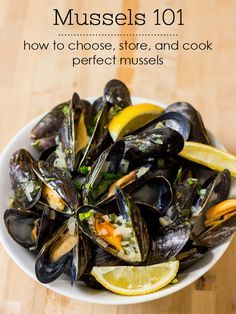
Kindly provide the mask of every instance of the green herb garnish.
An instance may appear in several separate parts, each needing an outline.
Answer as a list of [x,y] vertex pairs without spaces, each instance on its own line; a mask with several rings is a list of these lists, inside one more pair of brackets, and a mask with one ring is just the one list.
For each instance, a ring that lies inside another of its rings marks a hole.
[[69,107],[70,106],[66,105],[62,107],[61,111],[62,111],[64,115],[68,115],[69,113]]
[[82,221],[91,217],[92,215],[93,217],[93,212],[91,209],[90,211],[82,213],[79,213],[79,220]]
[[86,175],[84,176],[88,175],[89,171],[90,173],[91,167],[89,166],[82,166],[79,168],[79,172],[84,175]]
[[121,173],[102,173],[101,176],[101,181],[100,179],[99,183],[95,184],[91,190],[91,196],[93,200],[95,200],[100,196],[106,192],[113,182],[114,182],[119,179],[123,176]]

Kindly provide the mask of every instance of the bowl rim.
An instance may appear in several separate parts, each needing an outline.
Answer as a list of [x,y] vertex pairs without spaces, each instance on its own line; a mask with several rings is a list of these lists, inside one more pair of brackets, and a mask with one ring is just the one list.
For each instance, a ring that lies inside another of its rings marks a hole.
[[[202,267],[197,272],[191,273],[182,283],[181,281],[176,284],[153,293],[145,295],[135,296],[128,296],[116,295],[109,291],[105,292],[116,297],[103,299],[103,297],[95,294],[91,295],[85,293],[81,294],[79,290],[76,286],[74,288],[78,290],[76,295],[72,294],[66,289],[62,289],[59,285],[59,287],[53,283],[47,284],[43,284],[37,280],[32,270],[28,269],[21,259],[17,257],[16,253],[12,250],[10,245],[5,241],[2,228],[0,228],[0,242],[10,257],[23,271],[40,284],[53,291],[64,296],[80,301],[94,303],[94,304],[121,305],[135,304],[153,301],[172,294],[186,287],[194,282],[207,272],[220,259],[227,249],[231,242],[233,237],[218,247],[218,250],[213,257],[211,261]],[[4,165],[3,160],[8,156],[12,146],[16,141],[20,137],[41,118],[45,115],[45,112],[29,122],[14,135],[3,150],[0,156],[0,170]],[[146,102],[155,104],[165,108],[167,105],[161,102],[146,98],[140,97],[131,97],[134,104]],[[225,147],[213,136],[211,137],[215,140],[217,146],[225,150]],[[86,100],[93,102],[97,97],[86,97]]]

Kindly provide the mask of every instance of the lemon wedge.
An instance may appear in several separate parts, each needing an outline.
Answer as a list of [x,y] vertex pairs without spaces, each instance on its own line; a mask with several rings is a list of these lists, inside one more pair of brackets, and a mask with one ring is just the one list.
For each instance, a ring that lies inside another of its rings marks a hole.
[[107,289],[118,294],[129,296],[142,295],[154,292],[162,288],[171,282],[175,277],[177,273],[179,266],[179,261],[173,261],[165,263],[148,266],[125,266],[103,267],[93,267],[91,274],[95,277],[97,281],[101,284]]
[[129,106],[120,111],[117,115],[113,117],[109,124],[108,128],[111,136],[114,141],[132,132],[146,124],[151,121],[155,118],[160,115],[163,110],[164,109],[156,105],[147,103]]
[[232,176],[236,177],[236,156],[233,155],[208,145],[195,142],[190,142],[186,141],[183,150],[178,154],[182,157],[205,166],[214,170],[221,171],[227,169],[230,171]]

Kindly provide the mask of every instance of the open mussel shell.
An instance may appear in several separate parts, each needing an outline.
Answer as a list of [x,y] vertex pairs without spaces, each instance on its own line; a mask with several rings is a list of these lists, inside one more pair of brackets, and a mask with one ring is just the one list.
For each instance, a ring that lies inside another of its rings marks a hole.
[[83,194],[83,199],[93,203],[99,199],[102,195],[107,192],[106,186],[102,180],[105,174],[115,174],[118,172],[123,155],[125,146],[124,142],[125,141],[121,140],[116,142],[102,153],[98,159],[94,163],[87,177],[84,185]]
[[93,110],[96,114],[97,113],[101,110],[104,105],[103,96],[102,96],[98,98],[93,102],[92,108],[93,106]]
[[34,139],[33,146],[40,151],[42,151],[50,147],[55,145],[56,141],[56,137],[57,137],[60,131],[64,118],[66,112],[69,104],[69,102],[66,102],[59,105],[54,108],[41,119],[34,127],[31,131],[30,136],[30,137],[33,141]]
[[187,269],[193,265],[203,257],[209,252],[209,249],[207,247],[203,246],[194,246],[192,242],[190,240],[176,256],[176,259],[179,260],[180,264],[180,271],[183,271]]
[[104,94],[103,98],[105,102],[107,102],[113,106],[116,105],[120,107],[121,109],[131,105],[131,100],[129,91],[127,87],[124,83],[119,80],[115,79],[114,79],[112,80],[111,80],[105,85],[104,90]]
[[138,160],[153,157],[161,157],[175,155],[183,149],[184,143],[184,139],[179,133],[172,129],[165,127],[167,128],[161,128],[148,130],[142,133],[136,135],[132,135],[125,137],[125,153],[124,157],[128,159],[136,159]]
[[190,126],[189,122],[186,117],[181,114],[177,112],[168,112],[162,114],[155,119],[150,122],[136,131],[135,130],[134,134],[141,133],[147,130],[158,128],[158,124],[160,124],[160,123],[165,127],[167,127],[176,131],[181,134],[185,141],[186,140],[187,140],[189,136],[190,132]]
[[98,206],[103,205],[101,206],[111,205],[110,202],[114,201],[115,195],[115,188],[117,187],[122,188],[123,191],[129,194],[133,191],[137,191],[138,187],[142,185],[146,177],[148,177],[151,166],[150,164],[144,164],[139,168],[133,170],[126,173],[127,169],[123,168],[122,163],[126,161],[122,160],[121,162],[120,169],[119,169],[121,173],[117,175],[122,177],[118,178],[120,179],[115,179],[115,180],[109,187],[108,191],[97,203]]
[[210,139],[203,123],[200,113],[192,106],[188,103],[184,102],[178,102],[168,106],[165,110],[165,113],[172,112],[177,112],[185,116],[188,121],[190,125],[190,134],[188,140],[210,145],[211,143]]
[[85,234],[83,234],[78,228],[78,242],[74,247],[72,253],[72,255],[70,267],[70,274],[71,284],[73,285],[78,281],[85,271],[86,269],[91,256],[90,246],[89,240]]
[[74,93],[72,97],[71,103],[73,110],[75,114],[75,120],[78,120],[81,113],[82,111],[84,115],[85,125],[87,126],[91,124],[93,119],[94,113],[93,107],[89,101],[82,99],[80,99],[79,95],[76,93]]
[[118,258],[105,251],[104,249],[97,245],[93,243],[91,250],[92,252],[91,261],[91,265],[100,267],[104,266],[108,267],[109,266],[120,266],[124,264],[124,262]]
[[53,281],[61,275],[64,271],[71,261],[72,255],[72,250],[78,242],[78,229],[76,221],[74,218],[71,218],[63,224],[46,244],[44,244],[37,257],[35,265],[35,273],[38,280],[43,283],[49,283]]
[[197,191],[199,184],[198,180],[194,178],[187,178],[187,179],[179,183],[174,184],[173,191],[174,196],[172,205],[169,207],[165,213],[165,216],[169,217],[172,221],[174,221],[180,217],[184,217],[189,218],[191,214],[191,209],[196,196]]
[[20,149],[13,154],[10,160],[9,166],[10,168],[10,177],[11,183],[15,198],[16,205],[22,209],[28,209],[33,207],[40,197],[41,193],[41,186],[42,186],[41,182],[38,178],[34,172],[32,168],[33,158],[26,150]]
[[147,257],[149,246],[149,237],[145,222],[142,218],[138,206],[126,195],[118,188],[116,188],[116,197],[119,213],[110,212],[106,210],[93,206],[85,205],[81,207],[78,212],[78,219],[81,230],[91,238],[96,244],[100,246],[109,253],[129,263],[136,263],[144,261]]
[[192,208],[192,215],[191,219],[193,226],[192,232],[195,237],[202,233],[205,229],[204,223],[206,211],[211,207],[216,204],[227,199],[229,192],[231,184],[231,179],[230,172],[226,169],[219,173],[205,188],[200,191],[200,195]]
[[[91,117],[91,107],[90,103],[86,103],[79,98],[78,94],[74,93],[71,100],[64,118],[61,128],[59,138],[59,146],[56,152],[60,159],[60,149],[66,164],[66,168],[72,173],[77,167],[79,159],[79,152],[87,146],[89,139],[87,132],[86,123],[90,123]],[[86,109],[87,105],[89,109]]]
[[195,236],[194,243],[197,245],[205,246],[209,248],[215,247],[223,243],[229,239],[233,234],[236,230],[236,211],[234,214],[229,217],[218,224],[212,227],[207,229],[201,234],[196,237]]
[[98,113],[98,114],[94,128],[88,144],[86,148],[83,156],[79,163],[79,168],[83,165],[91,166],[91,165],[96,158],[100,155],[102,151],[108,147],[109,147],[112,142],[112,140],[109,134],[107,127],[106,127],[108,123],[108,113],[110,108],[107,102],[104,105]]
[[68,170],[72,172],[74,171],[75,159],[75,148],[74,150],[75,143],[75,139],[74,118],[74,113],[71,102],[70,105],[69,105],[62,124],[60,132],[60,142],[61,148]]
[[41,219],[39,213],[30,211],[23,211],[16,209],[7,209],[4,214],[4,221],[9,234],[17,243],[26,248],[33,250],[37,247],[38,237]]
[[161,176],[156,176],[158,177],[153,177],[145,179],[143,181],[137,189],[132,193],[131,194],[132,198],[134,201],[142,204],[146,204],[153,207],[158,210],[161,214],[164,214],[165,212],[170,206],[172,202],[173,198],[173,193],[171,185],[167,179],[165,177]]
[[72,180],[65,172],[56,167],[54,167],[48,163],[43,161],[39,161],[38,163],[34,163],[33,167],[35,172],[44,184],[44,185],[50,189],[57,198],[61,199],[63,204],[64,204],[62,208],[59,208],[58,206],[52,207],[56,210],[60,211],[65,214],[73,214],[77,210],[79,206],[79,202],[76,190]]
[[152,230],[150,234],[150,249],[147,260],[147,264],[153,264],[166,262],[174,258],[181,250],[185,245],[189,239],[191,230],[191,225],[187,220],[177,224],[174,223],[164,228],[160,228],[156,231],[157,230]]

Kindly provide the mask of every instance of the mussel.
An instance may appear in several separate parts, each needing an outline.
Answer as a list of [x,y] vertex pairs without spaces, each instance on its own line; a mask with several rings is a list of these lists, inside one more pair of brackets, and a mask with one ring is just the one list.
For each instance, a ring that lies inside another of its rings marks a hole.
[[150,250],[148,255],[147,264],[153,264],[160,263],[169,261],[177,255],[185,245],[189,239],[191,231],[191,224],[186,220],[184,220],[180,223],[176,224],[174,223],[164,228],[160,228],[156,230],[151,232],[150,239]]
[[98,201],[98,200],[103,194],[107,192],[108,187],[115,181],[121,177],[121,174],[119,173],[119,169],[124,152],[125,145],[123,140],[121,140],[116,142],[101,154],[99,158],[95,162],[86,178],[84,185],[83,192],[83,199],[87,202],[92,204]]
[[182,114],[189,121],[190,127],[190,134],[188,140],[190,141],[194,141],[210,145],[211,143],[209,136],[205,127],[202,120],[200,113],[192,106],[188,103],[184,102],[178,102],[168,106],[165,110],[165,113],[174,112],[176,112]]
[[115,79],[111,80],[105,85],[104,90],[104,95],[103,97],[105,102],[108,102],[112,107],[117,106],[121,109],[127,106],[131,105],[131,100],[129,91],[125,84],[119,80]]
[[147,178],[142,181],[137,189],[131,193],[132,199],[136,202],[143,204],[145,204],[151,206],[156,209],[162,214],[166,213],[165,212],[170,206],[172,202],[173,198],[173,193],[171,185],[169,182],[165,177],[161,176],[157,176],[155,177]]
[[41,222],[41,218],[39,213],[30,211],[23,211],[16,209],[7,209],[4,214],[4,221],[9,234],[16,242],[22,246],[31,250],[36,249],[38,241],[40,226]]
[[78,209],[79,205],[79,201],[75,187],[70,177],[63,171],[56,167],[54,167],[48,163],[43,161],[38,161],[40,162],[34,164],[33,167],[34,171],[43,183],[42,193],[42,197],[47,201],[50,206],[57,211],[61,212],[65,214],[72,214]]
[[230,237],[236,230],[236,199],[229,199],[216,204],[208,209],[205,214],[205,218],[204,222],[205,230],[194,239],[196,244],[208,247],[213,247],[218,245],[222,243]]
[[202,233],[205,229],[204,223],[205,215],[206,211],[214,205],[218,203],[227,199],[229,192],[231,183],[231,179],[230,172],[226,169],[219,173],[206,187],[201,189],[199,195],[198,199],[192,207],[192,216],[191,218],[193,226],[192,232],[195,237]]
[[35,273],[38,280],[43,283],[49,283],[53,281],[61,275],[65,270],[71,261],[72,257],[72,250],[77,244],[79,240],[78,229],[76,219],[72,217],[62,225],[56,232],[50,240],[43,246],[38,255],[36,260],[35,267]]
[[165,112],[167,113],[163,113],[155,119],[150,122],[137,130],[133,133],[136,134],[149,130],[161,127],[167,127],[176,131],[181,134],[185,141],[189,138],[190,130],[190,126],[189,122],[185,116],[178,112]]
[[116,188],[116,194],[117,208],[118,212],[111,208],[111,212],[91,205],[83,205],[78,211],[78,220],[81,230],[88,236],[98,245],[100,246],[109,253],[129,263],[135,263],[144,261],[147,257],[149,246],[149,237],[145,222],[141,217],[140,211],[138,207],[127,195],[123,193],[121,189]]
[[37,177],[32,168],[33,158],[30,153],[23,149],[20,149],[13,154],[10,160],[10,176],[12,188],[14,193],[15,201],[16,205],[22,209],[28,209],[33,207],[40,197],[41,193],[41,189],[42,185],[40,180]]
[[184,139],[179,133],[172,129],[165,127],[167,128],[161,128],[148,130],[143,132],[136,135],[130,135],[125,138],[125,152],[124,157],[128,159],[135,160],[139,159],[139,160],[152,157],[161,157],[174,155],[181,151],[183,147],[184,143]]
[[66,111],[67,113],[69,102],[66,102],[59,105],[54,108],[41,119],[34,127],[31,131],[30,136],[30,138],[34,141],[33,145],[37,150],[42,151],[46,150],[47,149],[56,145],[56,138],[58,135],[60,131],[64,118]]

